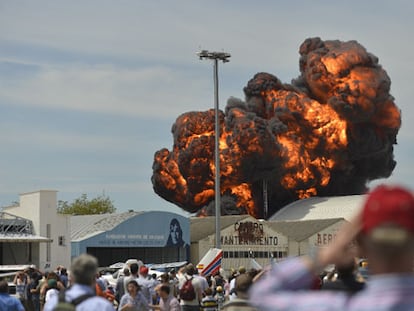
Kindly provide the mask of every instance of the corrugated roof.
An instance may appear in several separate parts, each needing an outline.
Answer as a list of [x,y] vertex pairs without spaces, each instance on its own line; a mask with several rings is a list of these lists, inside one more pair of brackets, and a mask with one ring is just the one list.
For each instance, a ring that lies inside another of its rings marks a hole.
[[274,230],[288,237],[293,239],[298,242],[302,241],[316,233],[344,219],[345,218],[334,218],[330,219],[309,220],[287,221],[271,221],[267,222],[267,225]]
[[81,240],[87,237],[91,237],[102,232],[109,231],[111,230],[123,222],[144,212],[139,212],[131,211],[133,212],[128,212],[113,214],[86,215],[78,215],[70,217],[71,227],[71,241]]
[[[190,217],[190,223],[191,241],[195,241],[197,242],[202,239],[206,237],[215,233],[215,216],[209,216],[205,217]],[[231,215],[225,216],[220,217],[220,229],[222,230],[240,220],[250,217],[249,215]]]
[[342,218],[349,221],[360,209],[365,199],[366,195],[350,195],[348,196],[324,197],[313,197],[306,199],[296,201],[286,206],[274,214],[269,220],[278,221],[310,220]]

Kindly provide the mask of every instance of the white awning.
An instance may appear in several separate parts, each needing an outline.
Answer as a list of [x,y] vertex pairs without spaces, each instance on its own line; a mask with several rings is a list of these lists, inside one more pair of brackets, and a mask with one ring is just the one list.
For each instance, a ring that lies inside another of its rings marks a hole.
[[36,235],[26,234],[0,234],[0,242],[7,243],[13,243],[34,242],[40,242],[38,243],[45,242],[50,242],[54,241],[52,239]]

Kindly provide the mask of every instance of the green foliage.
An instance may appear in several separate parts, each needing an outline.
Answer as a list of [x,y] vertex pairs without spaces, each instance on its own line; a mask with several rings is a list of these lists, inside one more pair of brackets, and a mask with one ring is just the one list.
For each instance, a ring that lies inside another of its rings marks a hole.
[[86,194],[82,194],[80,198],[75,199],[71,204],[66,201],[58,200],[58,213],[76,215],[87,215],[98,214],[113,213],[117,211],[112,201],[108,196],[102,195],[99,196],[90,200],[89,201]]

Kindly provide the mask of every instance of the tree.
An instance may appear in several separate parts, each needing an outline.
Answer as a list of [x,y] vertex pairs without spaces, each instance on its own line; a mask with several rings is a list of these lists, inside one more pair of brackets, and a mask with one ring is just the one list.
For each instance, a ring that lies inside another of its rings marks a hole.
[[96,214],[113,213],[117,211],[112,201],[108,196],[102,195],[99,196],[90,200],[89,201],[86,194],[82,194],[80,198],[75,199],[71,204],[66,201],[58,200],[58,213],[76,215],[87,215]]

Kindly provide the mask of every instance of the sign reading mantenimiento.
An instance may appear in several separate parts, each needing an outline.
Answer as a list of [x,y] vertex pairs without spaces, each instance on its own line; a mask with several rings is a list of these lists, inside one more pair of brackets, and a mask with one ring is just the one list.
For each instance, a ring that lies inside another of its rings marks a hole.
[[262,223],[255,221],[244,221],[240,222],[237,222],[233,225],[232,230],[227,230],[221,234],[221,245],[270,245],[275,246],[279,245],[279,239],[272,230],[265,230],[267,229]]

